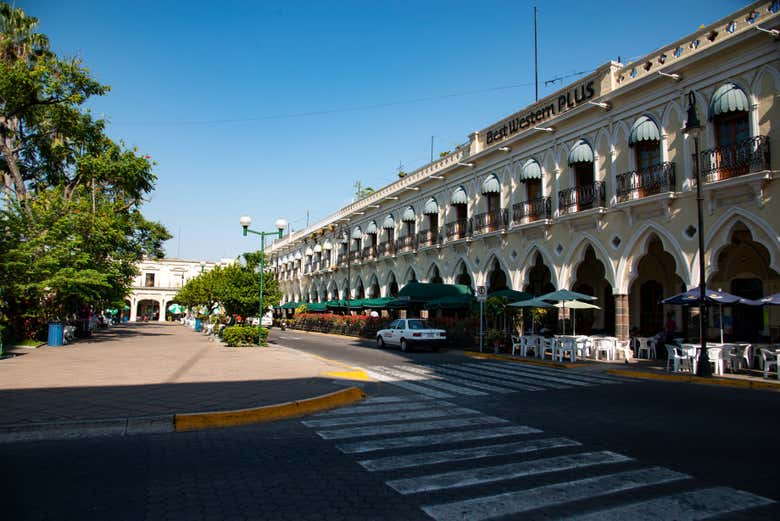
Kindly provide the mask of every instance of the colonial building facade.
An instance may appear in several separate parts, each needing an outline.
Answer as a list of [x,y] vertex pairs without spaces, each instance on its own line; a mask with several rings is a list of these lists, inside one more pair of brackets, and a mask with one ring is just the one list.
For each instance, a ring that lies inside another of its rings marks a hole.
[[[754,298],[780,291],[780,182],[776,180],[780,151],[773,127],[780,117],[780,70],[778,1],[757,2],[633,63],[608,62],[588,76],[478,132],[456,150],[314,224],[273,243],[269,250],[272,268],[278,274],[285,301],[316,301],[393,295],[408,281],[487,285],[490,291],[509,288],[540,294],[561,287],[595,295],[601,308],[590,317],[590,328],[626,338],[633,327],[649,335],[662,329],[667,311],[675,314],[678,325],[687,317],[679,308],[661,306],[659,299],[699,285],[696,168],[702,180],[706,279],[708,287]],[[725,309],[724,322],[733,334],[777,335],[780,317],[776,308]],[[702,125],[701,133],[685,132],[687,112],[693,106]]]
[[166,317],[166,312],[169,305],[174,302],[174,298],[179,289],[189,280],[219,265],[225,265],[231,263],[233,259],[223,259],[219,263],[204,261],[194,261],[178,259],[146,259],[140,262],[137,267],[139,275],[135,277],[132,287],[132,291],[126,300],[126,305],[129,309],[124,311],[129,314],[129,321],[135,321],[144,317],[150,320],[156,319],[164,323]]

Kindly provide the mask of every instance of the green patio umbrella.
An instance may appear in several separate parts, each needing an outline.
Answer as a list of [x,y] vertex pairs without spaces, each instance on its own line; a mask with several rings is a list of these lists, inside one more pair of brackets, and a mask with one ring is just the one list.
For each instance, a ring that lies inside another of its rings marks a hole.
[[[563,307],[561,308],[566,309],[565,303],[567,302],[579,300],[591,300],[589,301],[597,300],[597,297],[564,289],[562,289],[536,297],[540,300],[556,301],[564,303]],[[563,333],[565,334],[565,321]]]
[[168,309],[172,314],[180,314],[185,312],[186,308],[185,308],[179,304],[175,303],[169,306]]
[[[524,300],[513,303],[508,304],[509,307],[526,308],[534,309],[539,308],[549,308],[553,306],[547,302],[538,298],[533,298]],[[532,319],[531,326],[531,334],[535,333],[533,329],[534,324]]]

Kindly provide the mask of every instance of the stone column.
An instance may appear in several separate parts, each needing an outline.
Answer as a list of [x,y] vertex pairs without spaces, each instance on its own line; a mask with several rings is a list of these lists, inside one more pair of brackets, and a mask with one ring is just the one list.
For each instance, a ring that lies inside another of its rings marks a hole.
[[130,316],[129,321],[131,322],[135,322],[137,318],[137,302],[138,304],[136,297],[132,297],[131,302]]
[[160,310],[158,320],[158,322],[165,322],[166,312],[166,308],[168,304],[167,300],[164,296],[161,298],[160,305]]
[[615,304],[615,321],[616,337],[620,340],[629,340],[629,302],[628,295],[624,294],[614,294]]

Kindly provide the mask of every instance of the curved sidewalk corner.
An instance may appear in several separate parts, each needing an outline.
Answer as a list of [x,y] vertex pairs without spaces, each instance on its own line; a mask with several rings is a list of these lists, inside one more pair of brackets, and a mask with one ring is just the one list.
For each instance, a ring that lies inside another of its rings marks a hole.
[[298,415],[340,405],[345,398],[354,401],[361,391],[353,386],[363,384],[359,375],[344,371],[343,365],[280,346],[264,348],[227,348],[179,324],[130,324],[98,332],[94,337],[63,347],[30,350],[13,358],[0,361],[0,391],[5,405],[0,411],[0,442],[112,435],[172,432],[175,427],[174,417],[193,413],[230,414],[244,410],[261,411],[247,415],[262,421]]

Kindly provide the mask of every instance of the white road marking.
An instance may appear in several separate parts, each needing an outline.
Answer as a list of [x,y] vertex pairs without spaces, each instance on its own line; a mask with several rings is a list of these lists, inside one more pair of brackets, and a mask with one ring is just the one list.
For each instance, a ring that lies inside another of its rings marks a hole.
[[374,370],[379,371],[404,380],[409,380],[446,391],[458,394],[473,396],[486,396],[485,392],[480,391],[473,389],[452,384],[438,379],[438,377],[431,375],[425,375],[417,374],[403,370],[397,367],[375,367]]
[[491,439],[519,435],[538,434],[544,431],[525,426],[493,427],[486,429],[440,433],[434,436],[428,435],[387,438],[337,445],[338,449],[347,454],[369,452],[390,449],[427,446],[476,440]]
[[545,388],[570,388],[570,386],[548,382],[543,382],[536,380],[532,382],[534,385],[523,384],[513,379],[507,379],[507,375],[498,373],[487,368],[480,369],[453,364],[444,364],[437,366],[431,366],[438,372],[453,373],[472,378],[477,378],[482,381],[494,382],[506,387],[510,387],[514,389],[530,391],[536,391],[545,390]]
[[[432,378],[444,378],[448,382],[453,382],[488,391],[500,393],[509,393],[516,391],[506,387],[501,387],[485,383],[481,383],[479,377],[475,380],[472,375],[465,374],[452,371],[432,370],[431,366],[426,368],[405,366],[403,370],[429,376]],[[525,390],[540,390],[537,388],[530,388],[530,386]],[[472,378],[462,378],[464,376]]]
[[449,462],[470,460],[507,455],[528,453],[555,448],[581,446],[579,442],[566,438],[559,437],[542,439],[528,440],[499,444],[414,454],[399,456],[395,456],[359,461],[358,463],[370,471],[383,471]]
[[451,407],[456,405],[442,400],[434,401],[428,400],[424,401],[403,403],[392,403],[360,405],[341,408],[328,411],[310,416],[310,418],[321,418],[337,416],[372,413],[378,413],[398,411],[410,411],[430,408],[434,406],[441,407]]
[[[568,378],[563,375],[559,376],[556,374],[549,374],[526,370],[525,368],[521,368],[498,366],[493,366],[491,363],[489,366],[497,371],[518,377],[562,383],[568,385],[585,387],[595,385],[592,383],[585,382],[575,379]],[[472,367],[478,367],[483,366],[486,364],[472,363],[468,363],[467,366]]]
[[445,429],[478,425],[484,425],[502,423],[509,423],[506,419],[489,416],[478,416],[477,417],[443,420],[438,420],[426,422],[414,422],[398,424],[389,424],[320,431],[316,432],[322,439],[341,439],[355,437],[362,437],[400,433]]
[[597,465],[619,463],[633,461],[630,457],[608,451],[599,452],[588,452],[502,465],[469,469],[461,471],[454,471],[424,476],[387,481],[387,485],[404,495],[422,492],[468,486],[512,479],[539,474],[555,472]]
[[320,427],[329,427],[345,425],[374,424],[395,421],[402,421],[433,418],[469,415],[476,415],[480,414],[477,410],[455,407],[453,408],[447,408],[431,409],[419,411],[404,411],[388,413],[328,418],[307,420],[303,420],[301,423],[309,427],[319,428]]
[[[405,402],[410,401],[410,397],[402,396],[385,396],[383,397],[374,397],[366,399],[361,402],[362,405],[377,404],[394,403]],[[411,399],[414,400],[420,400],[429,399],[426,397],[416,396],[412,396]]]
[[638,488],[686,479],[691,477],[659,466],[645,469],[634,470],[538,487],[495,495],[436,505],[421,507],[425,512],[437,521],[452,521],[459,520],[476,521],[514,514],[580,500],[594,498]]
[[776,503],[773,500],[728,487],[715,487],[671,495],[621,506],[568,517],[564,519],[568,521],[616,521],[620,520],[645,521],[661,519],[673,519],[677,521],[696,521],[761,506]]
[[399,380],[397,379],[372,370],[366,370],[365,372],[371,377],[376,380],[386,383],[433,398],[452,398],[453,395],[432,389],[403,380]]
[[499,368],[522,371],[525,373],[532,373],[544,375],[553,375],[573,379],[579,381],[597,384],[613,384],[624,383],[625,380],[607,376],[584,374],[575,370],[571,370],[551,369],[527,365],[509,364],[500,362],[486,361],[485,365]]

